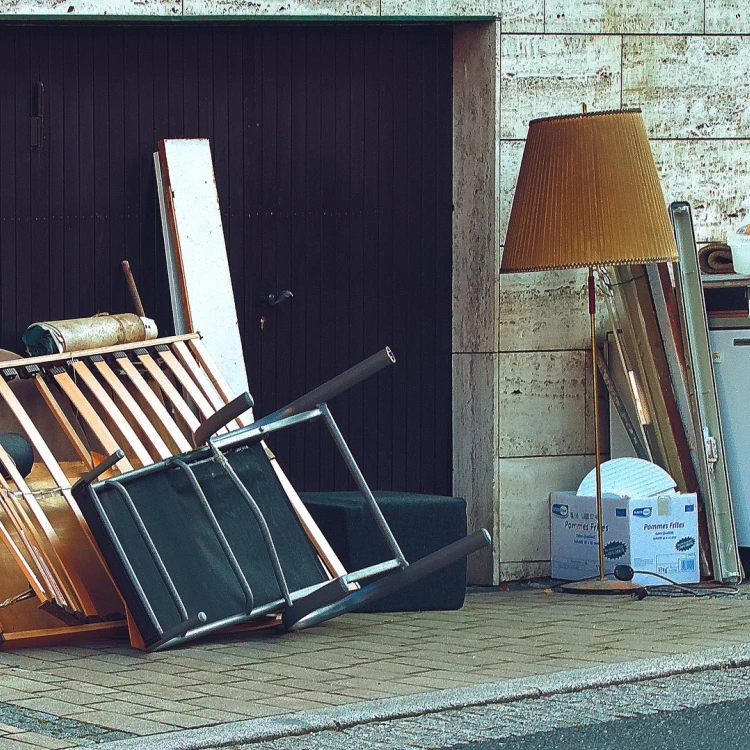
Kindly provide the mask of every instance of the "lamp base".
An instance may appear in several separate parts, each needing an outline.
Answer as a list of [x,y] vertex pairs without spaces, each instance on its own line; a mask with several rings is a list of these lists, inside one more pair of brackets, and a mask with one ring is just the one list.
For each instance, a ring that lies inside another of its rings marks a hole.
[[630,581],[625,581],[609,579],[594,579],[596,580],[574,581],[561,585],[560,590],[565,593],[578,594],[598,594],[615,595],[632,594],[639,590],[644,588],[643,585]]

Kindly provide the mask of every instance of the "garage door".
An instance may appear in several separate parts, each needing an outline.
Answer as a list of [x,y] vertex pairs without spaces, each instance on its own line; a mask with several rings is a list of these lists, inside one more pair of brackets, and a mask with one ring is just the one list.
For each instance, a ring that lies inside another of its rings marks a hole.
[[[398,366],[333,403],[333,410],[374,487],[445,493],[450,492],[451,132],[451,29],[444,26],[115,26],[6,26],[0,29],[0,333],[2,347],[18,350],[23,329],[33,321],[130,310],[118,262],[128,257],[135,272],[147,311],[168,334],[171,321],[151,157],[160,138],[207,137],[211,142],[251,387],[261,414],[269,412],[387,344],[393,346]],[[347,488],[346,470],[316,427],[282,439],[275,448],[299,485],[307,489]],[[276,307],[260,300],[288,289],[294,296]]]

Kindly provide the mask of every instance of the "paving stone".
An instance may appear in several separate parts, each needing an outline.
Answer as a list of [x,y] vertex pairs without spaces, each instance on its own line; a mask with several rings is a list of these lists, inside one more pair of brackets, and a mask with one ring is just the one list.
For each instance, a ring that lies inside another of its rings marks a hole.
[[171,730],[171,726],[163,723],[117,713],[104,711],[91,710],[76,715],[76,720],[112,729],[119,730],[139,735],[146,735],[159,733]]
[[144,713],[139,715],[141,718],[186,729],[205,726],[217,722],[211,722],[204,718],[188,713],[180,713],[173,711],[164,711],[161,710]]
[[90,710],[87,706],[83,706],[76,704],[53,698],[43,697],[37,697],[12,702],[12,704],[36,711],[39,711],[64,717],[69,716],[73,716]]
[[[264,704],[259,701],[249,702],[215,696],[205,696],[198,699],[193,699],[185,703],[185,709],[192,707],[196,709],[204,708],[208,709],[212,709],[246,717],[255,717],[276,714],[282,709],[274,705],[275,710],[271,710],[269,704]],[[273,698],[269,698],[269,700],[278,700]],[[283,700],[283,695],[278,698]],[[319,703],[314,705],[319,708]]]
[[[750,642],[750,599],[686,600],[653,596],[641,602],[544,595],[539,589],[469,593],[465,609],[456,612],[353,615],[298,634],[217,639],[172,652],[144,655],[111,643],[88,648],[33,649],[30,656],[0,651],[0,702],[6,694],[8,701],[126,732],[146,734],[334,706],[366,700],[428,692],[432,690],[563,671],[579,667],[649,658],[655,655],[699,651],[706,646]],[[692,702],[706,702],[734,686],[750,688],[750,677],[725,678],[716,672],[706,684],[690,692]],[[669,697],[656,680],[639,710],[652,712]],[[496,726],[526,728],[531,725],[512,711],[492,714]],[[351,747],[378,741],[373,737],[331,733]],[[632,696],[625,690],[618,699],[602,697],[602,703],[611,713]],[[562,721],[565,709],[553,701],[546,706],[550,721]],[[437,741],[447,722],[434,717],[429,736]],[[2,730],[0,743],[29,729]],[[475,731],[490,717],[478,709]],[[420,747],[416,737],[409,734],[407,746]]]
[[[15,741],[26,743],[30,746],[41,748],[48,748],[52,750],[59,750],[66,748],[74,747],[75,743],[71,741],[54,738],[39,733],[29,732],[22,732],[24,733],[15,734],[11,737]],[[0,747],[5,745],[2,743]]]

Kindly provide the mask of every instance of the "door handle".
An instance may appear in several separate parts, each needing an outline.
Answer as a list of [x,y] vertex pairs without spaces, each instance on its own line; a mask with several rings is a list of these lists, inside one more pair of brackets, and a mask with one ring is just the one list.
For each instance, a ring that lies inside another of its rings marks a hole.
[[276,306],[288,299],[292,298],[295,295],[289,290],[284,290],[277,294],[273,293],[266,295],[260,297],[260,304],[268,304],[272,306]]

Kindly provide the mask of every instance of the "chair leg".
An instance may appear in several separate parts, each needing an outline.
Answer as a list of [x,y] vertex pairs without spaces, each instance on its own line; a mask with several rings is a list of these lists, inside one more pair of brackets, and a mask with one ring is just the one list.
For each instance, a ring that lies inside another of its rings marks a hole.
[[391,594],[461,559],[491,543],[491,537],[485,529],[481,529],[417,561],[357,590],[351,592],[345,597],[321,606],[319,598],[315,597],[316,592],[295,603],[294,607],[287,610],[284,615],[284,625],[289,630],[300,630],[320,623],[337,616],[351,612],[364,605]]

